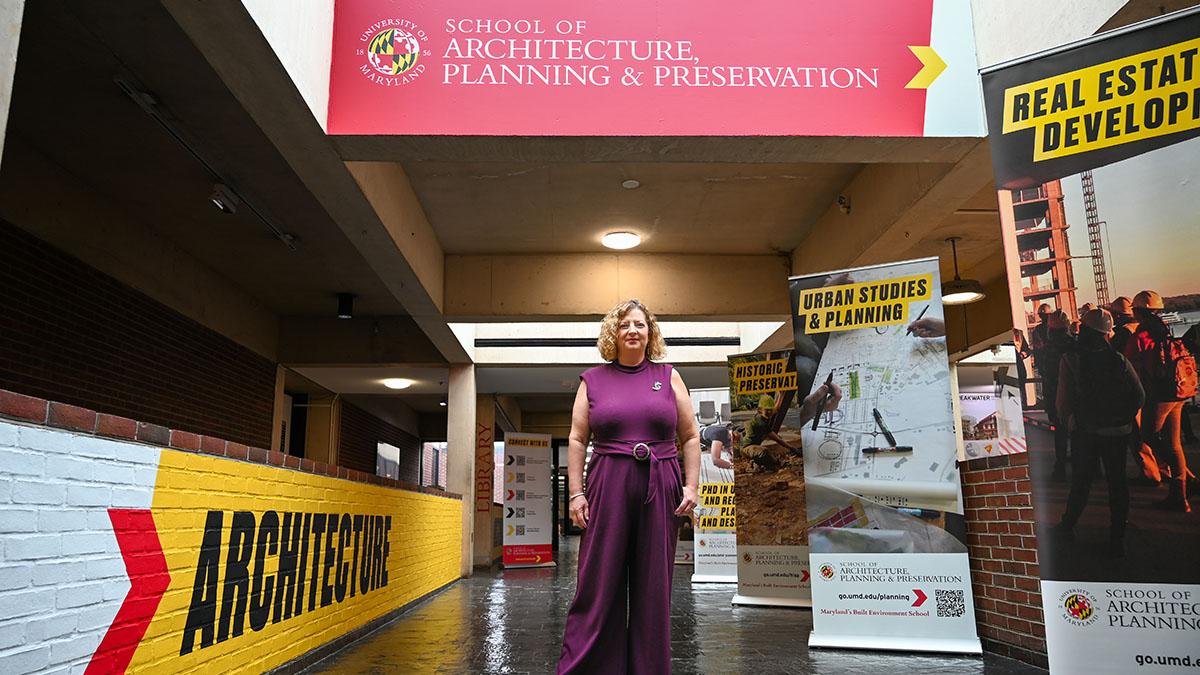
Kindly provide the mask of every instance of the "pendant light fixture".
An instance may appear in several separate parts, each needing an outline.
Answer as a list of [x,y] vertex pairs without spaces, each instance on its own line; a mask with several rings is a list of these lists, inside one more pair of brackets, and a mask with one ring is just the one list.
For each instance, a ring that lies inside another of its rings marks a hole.
[[976,302],[983,299],[985,295],[982,285],[978,280],[970,279],[961,279],[958,268],[956,244],[962,237],[950,237],[945,240],[952,246],[954,269],[954,279],[942,284],[942,300],[944,305],[961,305]]

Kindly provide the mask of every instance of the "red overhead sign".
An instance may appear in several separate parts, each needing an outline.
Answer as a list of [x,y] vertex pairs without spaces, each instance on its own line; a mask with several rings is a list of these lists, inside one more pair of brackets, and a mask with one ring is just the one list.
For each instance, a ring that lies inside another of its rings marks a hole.
[[[328,126],[331,135],[828,135],[869,136],[977,135],[983,134],[969,8],[949,0],[849,0],[842,2],[748,0],[738,3],[700,3],[684,0],[614,0],[602,3],[565,3],[546,0],[519,0],[504,3],[337,0],[335,12]],[[934,116],[926,112],[937,89],[959,92],[964,76],[970,80],[970,98]]]

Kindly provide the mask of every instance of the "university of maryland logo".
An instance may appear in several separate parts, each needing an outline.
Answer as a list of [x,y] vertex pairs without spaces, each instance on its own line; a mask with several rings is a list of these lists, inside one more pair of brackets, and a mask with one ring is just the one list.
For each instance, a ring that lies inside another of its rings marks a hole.
[[1089,592],[1079,589],[1072,589],[1063,593],[1060,597],[1060,601],[1063,612],[1062,616],[1066,621],[1075,625],[1084,626],[1089,625],[1097,619],[1097,607],[1095,598]]
[[822,578],[827,579],[832,579],[835,574],[835,569],[831,564],[825,563],[819,568],[819,572]]
[[416,66],[420,55],[420,45],[414,35],[400,28],[387,28],[377,33],[370,41],[367,50],[368,61],[375,70],[384,76],[397,76],[406,73]]
[[406,19],[383,19],[372,24],[360,33],[357,54],[364,59],[358,69],[369,80],[382,86],[394,86],[407,84],[420,76],[427,69],[422,57],[431,56],[426,44],[429,39],[428,34],[413,22]]
[[748,552],[743,554],[743,559],[745,563],[749,564],[753,562],[753,556],[749,553]]

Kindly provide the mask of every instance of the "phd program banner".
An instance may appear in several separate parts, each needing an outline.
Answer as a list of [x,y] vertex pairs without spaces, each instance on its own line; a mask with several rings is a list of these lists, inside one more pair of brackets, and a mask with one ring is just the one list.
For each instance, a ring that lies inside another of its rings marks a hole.
[[691,542],[695,565],[691,579],[692,583],[737,583],[736,508],[733,473],[733,460],[736,449],[733,443],[731,413],[728,389],[692,389],[692,402],[711,401],[714,409],[722,411],[716,424],[701,427],[701,458],[699,492],[700,502],[695,511],[695,532]]
[[[1026,431],[1049,664],[1052,673],[1172,673],[1194,671],[1200,662],[1200,517],[1193,475],[1200,445],[1185,429],[1198,429],[1194,360],[1200,353],[1200,213],[1195,206],[1200,167],[1200,8],[1192,8],[987,70],[983,74],[1014,324],[1024,356],[1021,366]],[[1136,400],[1104,413],[1110,402],[1127,399],[1116,379],[1093,376],[1086,387],[1071,374],[1082,355],[1061,356],[1063,347],[1086,349],[1120,365],[1113,350],[1128,360],[1147,400],[1135,418]],[[1105,349],[1092,329],[1073,326],[1088,305],[1109,309],[1116,328]],[[1098,413],[1112,426],[1131,423],[1135,431],[1116,440],[1087,432]],[[1068,327],[1038,322],[1037,309],[1042,303],[1067,314]]]
[[[728,360],[732,426],[731,439],[734,445],[734,490],[738,506],[720,509],[723,517],[735,518],[738,591],[732,603],[742,605],[774,605],[807,607],[811,604],[806,521],[804,463],[800,447],[800,411],[796,388],[795,364],[790,349],[775,352],[730,356]],[[708,498],[724,504],[726,498],[719,493]]]
[[507,433],[504,439],[504,488],[505,492],[502,561],[505,568],[554,566],[552,550],[553,509],[550,468],[551,436],[543,434]]
[[545,0],[520,0],[499,4],[476,1],[394,3],[384,0],[340,0],[335,4],[328,131],[336,135],[728,136],[983,136],[984,130],[970,9],[968,0],[849,0],[842,2],[749,0],[735,5],[670,0],[627,0],[567,4]]
[[937,258],[931,258],[790,278],[798,392],[806,397],[828,382],[842,389],[841,403],[802,426],[814,626],[809,646],[978,653],[982,650],[976,632],[957,463],[957,446]]

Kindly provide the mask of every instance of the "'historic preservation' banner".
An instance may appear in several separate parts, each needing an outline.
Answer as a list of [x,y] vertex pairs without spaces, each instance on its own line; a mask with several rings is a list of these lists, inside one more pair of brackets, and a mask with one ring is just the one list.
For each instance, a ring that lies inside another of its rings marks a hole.
[[800,444],[801,409],[796,390],[796,372],[791,350],[728,357],[732,427],[731,440],[735,448],[733,463],[737,510],[736,529],[738,590],[733,604],[810,606],[810,582],[806,525],[804,464]]
[[1197,486],[1194,470],[1199,456],[1196,359],[1200,352],[1200,215],[1196,203],[1200,164],[1200,7],[988,70],[983,74],[1017,348],[1019,354],[1049,664],[1053,673],[1179,673],[1200,665],[1200,510],[1191,510]]
[[794,316],[795,360],[799,391],[813,396],[825,384],[841,389],[839,406],[821,406],[822,414],[802,427],[814,623],[809,646],[978,653],[982,650],[976,632],[957,463],[957,447],[937,259],[923,259],[792,278],[790,282]]

